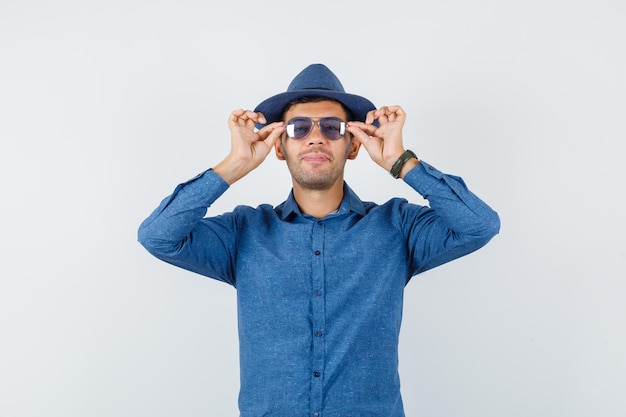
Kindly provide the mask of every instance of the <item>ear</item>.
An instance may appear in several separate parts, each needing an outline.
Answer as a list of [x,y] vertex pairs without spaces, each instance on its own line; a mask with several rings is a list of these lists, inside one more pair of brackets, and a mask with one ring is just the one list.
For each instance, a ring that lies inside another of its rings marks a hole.
[[278,138],[277,138],[274,144],[275,152],[278,160],[284,160],[286,159],[283,151],[283,137],[282,135]]
[[361,146],[361,142],[358,140],[353,136],[352,135],[350,142],[350,150],[348,154],[348,159],[353,160],[357,157],[359,151]]

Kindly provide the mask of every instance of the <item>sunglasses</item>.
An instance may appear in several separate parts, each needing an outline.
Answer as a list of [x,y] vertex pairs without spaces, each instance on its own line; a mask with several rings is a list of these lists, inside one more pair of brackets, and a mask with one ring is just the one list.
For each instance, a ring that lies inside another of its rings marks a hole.
[[[297,117],[289,120],[286,125],[286,131],[288,136],[293,139],[303,139],[309,135],[313,129],[315,121],[313,119],[306,117]],[[337,140],[343,137],[345,130],[345,122],[339,118],[333,117],[325,117],[317,120],[317,124],[322,134],[331,140]]]

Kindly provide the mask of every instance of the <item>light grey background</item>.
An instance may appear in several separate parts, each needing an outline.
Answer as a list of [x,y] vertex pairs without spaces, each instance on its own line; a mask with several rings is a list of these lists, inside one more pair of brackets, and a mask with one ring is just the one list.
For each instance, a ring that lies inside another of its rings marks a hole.
[[[237,416],[238,370],[235,293],[229,286],[172,267],[153,258],[136,243],[137,225],[176,185],[218,162],[229,150],[228,113],[238,107],[250,108],[281,90],[308,63],[324,62],[341,78],[347,90],[370,98],[376,105],[401,104],[408,113],[404,144],[443,171],[463,176],[470,187],[500,212],[502,233],[479,252],[419,276],[407,286],[400,368],[408,417],[626,416],[625,245],[623,149],[626,107],[625,8],[623,1],[340,1],[299,2],[295,1],[0,1],[0,6],[0,227],[0,417]],[[272,155],[256,172],[233,186],[214,207],[214,214],[240,204],[281,203],[291,188],[287,168]],[[347,164],[347,180],[362,198],[382,202],[396,194],[420,203],[420,197],[372,163],[363,149],[357,160]]]

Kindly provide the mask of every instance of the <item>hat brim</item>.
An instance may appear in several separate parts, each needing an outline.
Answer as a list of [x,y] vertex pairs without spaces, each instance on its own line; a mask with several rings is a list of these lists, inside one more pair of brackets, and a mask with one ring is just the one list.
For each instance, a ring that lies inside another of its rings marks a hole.
[[278,94],[267,99],[260,103],[253,111],[260,112],[266,117],[267,124],[280,121],[283,112],[288,103],[299,98],[312,96],[329,98],[337,101],[343,104],[350,112],[352,116],[352,120],[364,122],[368,112],[376,109],[373,103],[367,99],[357,95],[329,90],[317,89],[309,89],[305,90],[291,91]]

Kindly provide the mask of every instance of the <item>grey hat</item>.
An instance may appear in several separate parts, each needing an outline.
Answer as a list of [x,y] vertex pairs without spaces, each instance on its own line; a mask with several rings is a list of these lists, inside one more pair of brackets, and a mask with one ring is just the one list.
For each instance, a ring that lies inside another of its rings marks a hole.
[[323,64],[311,64],[303,70],[292,80],[287,89],[287,91],[273,96],[260,103],[254,110],[256,112],[263,112],[268,124],[273,122],[280,121],[283,112],[287,104],[296,99],[309,96],[318,96],[333,99],[343,104],[351,113],[353,120],[360,121],[364,121],[368,112],[376,109],[373,103],[361,96],[346,93],[341,83],[335,74]]

